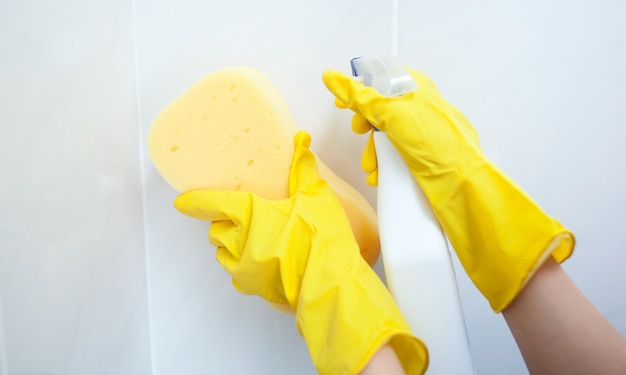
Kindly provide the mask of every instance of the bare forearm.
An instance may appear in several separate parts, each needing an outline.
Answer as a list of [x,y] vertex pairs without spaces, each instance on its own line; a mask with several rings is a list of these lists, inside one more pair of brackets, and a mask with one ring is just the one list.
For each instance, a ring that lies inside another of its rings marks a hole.
[[626,373],[626,341],[579,290],[555,261],[550,258],[537,272],[517,298],[503,313],[503,314],[520,349],[529,370],[532,374],[609,374]]
[[361,372],[360,375],[404,375],[405,373],[399,360],[395,352],[391,346],[385,345],[373,356],[368,364]]

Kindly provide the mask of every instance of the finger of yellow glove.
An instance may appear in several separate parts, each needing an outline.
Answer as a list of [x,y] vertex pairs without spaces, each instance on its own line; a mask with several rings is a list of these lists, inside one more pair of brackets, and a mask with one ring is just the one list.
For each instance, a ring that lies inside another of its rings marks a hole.
[[384,107],[386,102],[385,98],[374,89],[366,86],[341,72],[333,70],[324,71],[322,78],[325,85],[330,92],[341,102],[348,108],[368,119],[371,124],[381,130],[385,130],[383,124],[376,122],[375,113],[384,113]]
[[352,118],[352,129],[355,133],[360,134],[364,134],[371,130],[372,126],[367,119],[358,113],[357,114],[356,112]]
[[338,99],[334,99],[336,100],[334,102],[336,107],[340,109],[347,109],[348,107],[342,102]]
[[235,223],[229,220],[222,221],[213,221],[209,230],[209,239],[212,244],[218,248],[222,248],[229,253],[229,258],[233,261],[238,261],[241,257],[241,246],[245,243],[247,231],[243,230]]
[[235,259],[232,254],[227,248],[223,247],[217,247],[216,252],[216,258],[219,264],[232,276],[231,281],[236,290],[244,294],[249,294],[236,279],[234,276],[237,275],[237,270],[239,266],[239,259]]
[[364,172],[368,174],[366,181],[370,186],[376,186],[378,178],[378,169],[377,158],[373,135],[374,131],[372,130],[369,135],[362,154],[361,161],[361,166]]
[[366,177],[366,183],[371,186],[374,187],[376,187],[378,183],[378,169],[375,170]]
[[174,204],[175,208],[181,213],[194,218],[213,221],[232,220],[238,225],[242,222],[242,218],[246,216],[250,209],[252,202],[252,194],[244,192],[208,190],[194,190],[180,195],[175,199]]
[[229,274],[233,275],[236,271],[237,266],[239,260],[234,258],[232,254],[227,248],[223,247],[217,247],[216,252],[216,259],[220,264]]
[[[233,285],[240,293],[258,295],[270,302],[282,304],[289,304],[284,294],[292,271],[278,265],[286,261],[285,254],[281,254],[281,250],[272,250],[272,246],[279,246],[273,241],[281,241],[271,234],[273,225],[281,225],[275,220],[277,215],[272,215],[272,209],[283,211],[272,204],[264,204],[259,201],[255,204],[254,212],[261,220],[238,228],[232,221],[219,221],[213,222],[209,231],[210,241],[217,246],[216,253],[216,259],[220,264],[231,276]],[[288,202],[284,200],[276,203],[277,205]],[[249,219],[253,220],[251,214]],[[286,273],[279,273],[279,270]],[[292,301],[297,298],[293,297]]]
[[317,163],[314,155],[310,149],[311,139],[310,134],[305,131],[298,131],[294,138],[294,152],[290,169],[289,186],[290,196],[293,196],[297,192],[308,189],[314,183],[321,180],[318,174]]

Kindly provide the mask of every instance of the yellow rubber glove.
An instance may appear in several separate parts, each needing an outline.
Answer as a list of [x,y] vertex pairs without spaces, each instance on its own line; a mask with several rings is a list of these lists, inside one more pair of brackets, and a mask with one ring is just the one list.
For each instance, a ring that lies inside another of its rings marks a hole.
[[[361,134],[373,131],[372,126],[385,132],[408,166],[412,174],[423,190],[467,273],[495,311],[500,312],[512,302],[539,266],[551,255],[560,263],[572,254],[575,240],[573,234],[548,215],[516,184],[486,158],[480,147],[476,131],[463,114],[444,99],[432,81],[424,74],[408,69],[419,86],[418,91],[391,98],[382,96],[376,91],[337,71],[328,71],[323,74],[324,84],[334,96],[338,107],[349,108],[355,112],[352,123],[354,131]],[[369,173],[368,182],[374,186],[378,177],[374,143],[371,134],[362,158],[364,170]]]
[[415,374],[424,372],[428,362],[427,350],[423,343],[413,335],[390,294],[376,274],[361,256],[345,212],[328,184],[318,176],[315,158],[309,149],[310,137],[305,131],[299,131],[294,138],[295,151],[292,162],[289,182],[290,198],[276,201],[269,201],[251,193],[224,191],[198,190],[180,195],[175,201],[175,206],[181,213],[195,218],[213,221],[208,236],[217,249],[217,260],[231,274],[234,286],[242,293],[257,295],[270,302],[289,305],[296,312],[296,326],[306,342],[314,364],[321,374],[356,374],[366,365],[379,348],[388,343],[394,348],[407,373]]

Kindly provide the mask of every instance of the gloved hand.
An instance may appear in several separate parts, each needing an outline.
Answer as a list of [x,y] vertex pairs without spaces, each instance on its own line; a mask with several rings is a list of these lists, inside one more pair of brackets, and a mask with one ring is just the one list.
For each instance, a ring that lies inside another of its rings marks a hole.
[[[362,134],[372,130],[372,126],[385,132],[408,166],[412,174],[423,190],[468,275],[496,312],[502,311],[514,300],[529,279],[547,258],[551,256],[560,263],[571,255],[575,242],[573,234],[548,215],[509,178],[487,159],[481,150],[476,131],[463,114],[444,99],[432,81],[424,74],[408,69],[420,88],[416,91],[399,97],[385,97],[338,71],[328,71],[323,74],[324,84],[335,97],[337,106],[355,111],[352,122],[353,130]],[[369,173],[368,182],[375,186],[377,179],[377,166],[373,139],[370,135],[362,160],[364,170]]]
[[195,218],[213,221],[208,236],[217,249],[217,260],[231,274],[234,286],[242,293],[258,295],[270,302],[289,305],[295,311],[297,328],[305,339],[314,364],[321,374],[355,374],[363,368],[380,347],[388,343],[394,348],[407,373],[423,373],[428,363],[427,350],[423,343],[412,335],[409,327],[383,283],[361,256],[346,215],[329,185],[319,177],[314,155],[309,149],[310,136],[301,130],[294,138],[295,150],[291,166],[289,186],[290,198],[271,202],[251,193],[240,192],[200,190],[183,194],[175,200],[175,206],[181,213]]

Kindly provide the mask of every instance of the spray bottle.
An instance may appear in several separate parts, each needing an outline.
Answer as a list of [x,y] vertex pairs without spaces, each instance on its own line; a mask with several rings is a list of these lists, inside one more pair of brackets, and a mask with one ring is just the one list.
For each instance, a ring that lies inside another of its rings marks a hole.
[[[429,351],[429,363],[428,374],[454,375],[475,374],[455,276],[448,247],[448,242],[423,192],[411,174],[406,164],[383,131],[375,131],[374,135],[378,164],[378,180],[377,207],[385,276],[389,288],[415,335],[424,341]],[[366,86],[372,87],[384,96],[393,97],[420,89],[409,73],[396,58],[360,57],[351,60],[352,74]]]

